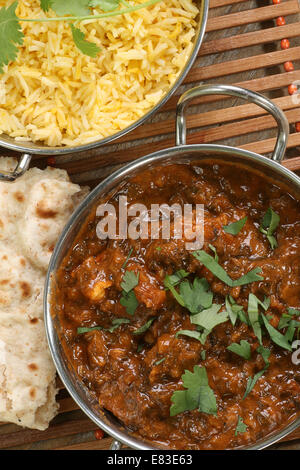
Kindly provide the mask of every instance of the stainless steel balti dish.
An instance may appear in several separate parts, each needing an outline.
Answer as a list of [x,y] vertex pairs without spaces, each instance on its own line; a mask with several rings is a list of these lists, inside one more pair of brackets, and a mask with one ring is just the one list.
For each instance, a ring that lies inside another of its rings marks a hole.
[[[181,163],[209,161],[212,157],[214,162],[229,162],[237,165],[242,164],[245,171],[253,169],[288,187],[296,198],[300,200],[300,178],[280,164],[284,156],[288,137],[288,122],[281,110],[270,101],[261,95],[238,87],[222,85],[204,85],[191,89],[180,98],[177,109],[176,146],[143,157],[127,165],[114,173],[98,185],[81,204],[71,218],[64,230],[56,247],[50,263],[46,282],[44,303],[46,328],[49,345],[56,368],[67,390],[84,413],[101,428],[116,440],[113,445],[114,450],[118,448],[123,444],[134,449],[148,450],[154,448],[151,443],[135,438],[107,411],[100,409],[99,405],[93,400],[70,366],[59,340],[59,324],[58,319],[54,317],[51,307],[51,300],[54,294],[54,285],[56,273],[79,231],[82,225],[99,199],[111,191],[129,178],[146,169],[169,163]],[[256,153],[229,146],[209,144],[202,145],[186,145],[186,124],[185,113],[187,106],[193,99],[209,94],[228,95],[240,98],[256,104],[264,109],[274,117],[278,125],[278,137],[273,155],[270,159]],[[262,449],[273,444],[297,428],[300,424],[299,418],[290,425],[247,448],[252,449]]]
[[166,95],[151,109],[143,116],[135,122],[126,128],[112,135],[88,144],[77,146],[71,146],[51,147],[28,142],[24,143],[17,143],[13,138],[3,135],[0,136],[0,147],[12,150],[21,154],[21,156],[17,166],[13,172],[0,172],[0,180],[5,181],[13,181],[23,174],[28,169],[32,155],[48,156],[46,155],[58,156],[78,152],[82,152],[90,150],[109,143],[119,138],[132,131],[144,123],[157,112],[159,108],[163,106],[170,98],[183,81],[191,68],[196,58],[202,43],[204,37],[208,14],[209,4],[209,0],[200,0],[199,5],[200,11],[198,20],[198,24],[193,48],[185,66],[174,84]]

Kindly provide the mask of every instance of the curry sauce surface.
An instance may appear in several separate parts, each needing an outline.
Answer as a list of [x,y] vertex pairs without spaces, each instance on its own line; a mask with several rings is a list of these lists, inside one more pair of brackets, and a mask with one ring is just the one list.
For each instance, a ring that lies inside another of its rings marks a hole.
[[[243,399],[248,379],[264,368],[264,360],[256,350],[260,344],[251,327],[238,319],[234,327],[229,320],[215,327],[203,346],[198,340],[182,335],[175,337],[178,331],[195,329],[187,309],[181,306],[164,286],[164,278],[182,269],[190,273],[189,279],[206,277],[214,296],[214,301],[225,308],[225,299],[229,294],[247,312],[249,292],[253,293],[262,301],[266,295],[271,301],[267,313],[273,327],[277,328],[280,318],[290,308],[300,309],[300,217],[299,204],[286,190],[258,175],[230,165],[190,165],[180,164],[164,166],[145,171],[125,184],[110,199],[117,209],[119,195],[127,195],[128,203],[159,204],[205,204],[205,241],[203,249],[212,255],[210,244],[215,247],[220,264],[233,280],[259,266],[263,280],[232,288],[220,281],[186,249],[184,240],[98,240],[96,229],[99,218],[92,214],[60,268],[57,278],[56,307],[62,328],[62,339],[78,376],[103,407],[111,412],[134,434],[157,445],[178,449],[222,449],[250,445],[291,422],[300,414],[300,367],[292,363],[291,352],[276,345],[266,333],[263,337],[263,345],[271,351],[269,366],[247,397]],[[210,386],[216,397],[218,409],[217,416],[192,410],[170,417],[171,398],[174,391],[182,390],[182,376],[185,370],[192,371],[195,365],[206,368]],[[120,303],[124,271],[132,271],[140,277],[134,291],[138,304],[134,315],[129,315]],[[259,230],[263,217],[270,206],[281,218],[276,230],[277,248],[272,249],[266,236]],[[228,350],[228,345],[245,340],[251,344],[251,359],[247,360]],[[248,221],[237,235],[226,233],[223,227],[246,216]],[[121,325],[112,332],[107,331],[116,318],[126,318],[131,322]],[[151,318],[155,319],[145,333],[138,335],[132,334]],[[104,329],[78,334],[78,328],[100,326]],[[244,432],[235,432],[239,416],[248,429]]]

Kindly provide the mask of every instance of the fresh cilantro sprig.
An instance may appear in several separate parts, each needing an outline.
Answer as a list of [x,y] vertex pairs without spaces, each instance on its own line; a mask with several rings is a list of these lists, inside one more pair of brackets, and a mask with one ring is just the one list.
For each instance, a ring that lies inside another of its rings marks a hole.
[[135,311],[138,306],[138,302],[133,289],[138,285],[139,279],[139,272],[137,275],[132,271],[126,271],[124,275],[121,283],[122,291],[122,295],[120,301],[121,305],[125,307],[126,311],[129,315],[134,315]]
[[[195,277],[193,283],[184,278],[189,274],[182,270],[174,274],[175,275],[167,276],[164,280],[164,284],[166,288],[170,290],[177,301],[180,305],[188,309],[193,314],[197,313],[201,310],[210,307],[212,303],[213,294],[210,290],[209,284],[205,278],[201,278]],[[180,283],[179,288],[179,292],[174,287]]]
[[99,330],[108,331],[112,334],[115,330],[116,329],[123,324],[127,324],[130,323],[130,320],[125,318],[117,318],[112,320],[112,326],[109,328],[105,328],[100,326],[90,327],[78,327],[77,329],[77,333],[78,335],[94,331]]
[[266,236],[270,244],[272,249],[274,249],[278,246],[277,241],[274,235],[273,234],[279,224],[280,220],[280,219],[279,215],[275,212],[274,212],[272,208],[269,208],[266,213],[263,219],[260,227],[260,231]]
[[228,350],[238,355],[247,360],[250,360],[251,358],[251,346],[248,341],[244,340],[241,340],[240,344],[236,343],[233,343],[227,347],[227,351]]
[[14,2],[10,7],[6,8],[4,7],[0,9],[0,73],[3,73],[3,66],[8,65],[10,61],[14,61],[16,58],[18,53],[18,49],[17,45],[23,45],[24,36],[22,31],[21,26],[15,13],[17,6],[17,2]]
[[236,235],[241,231],[245,224],[247,220],[247,216],[243,218],[226,226],[223,226],[223,230],[227,233],[231,234],[232,235]]
[[248,316],[251,327],[252,326],[254,333],[258,339],[260,344],[262,344],[262,331],[260,319],[259,306],[263,308],[266,311],[269,307],[270,303],[270,299],[269,298],[265,298],[263,302],[258,299],[254,294],[250,293],[248,299]]
[[[21,22],[32,22],[39,23],[64,21],[69,23],[75,44],[82,53],[94,59],[101,49],[94,43],[87,41],[83,33],[79,28],[75,27],[73,23],[88,20],[96,21],[105,18],[132,13],[141,9],[149,7],[161,1],[162,0],[149,0],[144,3],[135,5],[129,5],[123,0],[40,0],[41,10],[45,12],[54,11],[57,16],[53,17],[44,16],[40,18],[20,18],[16,16],[16,11],[18,4],[17,0],[8,7],[4,7],[0,8],[0,73],[4,72],[3,67],[11,62],[16,60],[18,52],[18,46],[23,44],[24,39],[24,35],[21,28]],[[99,7],[105,12],[98,14],[92,14],[92,7]],[[120,4],[125,5],[125,8],[118,9]]]
[[217,414],[217,405],[216,398],[213,391],[209,386],[207,374],[205,367],[200,367],[195,364],[193,372],[186,370],[182,376],[183,386],[186,390],[175,391],[171,397],[172,405],[170,409],[170,417],[174,416],[185,411],[198,409],[199,412],[215,415]]
[[133,334],[136,335],[140,335],[144,333],[149,329],[153,322],[154,322],[155,318],[151,318],[143,325],[139,328],[133,331]]

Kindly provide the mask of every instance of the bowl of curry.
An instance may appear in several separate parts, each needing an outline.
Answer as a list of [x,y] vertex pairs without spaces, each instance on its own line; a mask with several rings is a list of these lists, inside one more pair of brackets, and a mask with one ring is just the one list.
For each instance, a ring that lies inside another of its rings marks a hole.
[[[186,449],[190,450],[261,449],[277,441],[300,425],[300,340],[300,182],[298,177],[278,163],[285,148],[286,120],[271,104],[270,111],[281,123],[275,158],[271,159],[240,149],[215,145],[180,145],[142,158],[118,171],[94,189],[73,215],[62,235],[51,260],[46,284],[45,307],[46,327],[50,349],[59,374],[72,397],[91,419],[120,442],[136,449]],[[178,238],[178,212],[172,211],[168,238],[161,229],[152,237],[150,209],[153,205],[172,208],[201,207],[203,236],[196,248],[189,245],[191,229],[195,229],[194,208],[189,228]],[[99,211],[100,206],[114,213],[117,226],[122,216],[119,202],[125,198],[132,230],[112,238],[98,235],[104,231],[103,216]],[[138,225],[130,208],[136,205],[141,211]],[[249,94],[248,99],[267,106],[258,94]],[[218,91],[245,94],[239,89],[227,87]]]

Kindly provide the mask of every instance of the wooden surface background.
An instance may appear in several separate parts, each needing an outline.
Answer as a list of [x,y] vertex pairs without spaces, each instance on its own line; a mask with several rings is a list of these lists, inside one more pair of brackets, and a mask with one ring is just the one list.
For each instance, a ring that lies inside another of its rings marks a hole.
[[[183,91],[200,83],[219,83],[236,84],[260,92],[273,99],[285,112],[290,123],[290,136],[284,165],[295,171],[300,171],[300,132],[296,132],[297,123],[300,119],[300,99],[288,94],[288,86],[300,79],[299,65],[300,57],[300,9],[298,0],[283,0],[278,4],[273,5],[272,0],[210,0],[210,11],[206,37],[198,57],[185,82],[159,113],[144,125],[115,143],[92,151],[56,158],[35,158],[33,164],[42,167],[48,164],[55,165],[68,171],[73,181],[92,186],[124,164],[148,153],[174,145],[174,123],[176,102]],[[188,121],[189,132],[188,143],[214,142],[242,147],[269,156],[274,148],[276,129],[275,121],[255,105],[240,103],[238,99],[211,97],[203,98],[191,106]],[[83,449],[87,450],[108,449],[112,440],[107,436],[100,440],[95,438],[96,425],[82,413],[61,385],[59,394],[60,412],[45,432],[25,430],[17,426],[8,424],[0,425],[0,449]],[[278,450],[300,449],[300,429],[282,442],[272,446]],[[288,38],[291,46],[284,51],[281,47],[281,40]],[[285,72],[284,62],[293,62],[294,71]],[[284,17],[286,24],[280,27],[275,24],[278,17]],[[9,151],[3,150],[2,155],[11,155]]]

